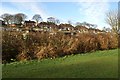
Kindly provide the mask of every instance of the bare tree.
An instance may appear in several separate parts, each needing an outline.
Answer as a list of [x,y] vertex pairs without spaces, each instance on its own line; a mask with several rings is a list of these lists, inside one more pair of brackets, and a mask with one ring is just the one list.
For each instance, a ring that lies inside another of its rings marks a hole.
[[91,27],[89,26],[91,26],[89,23],[85,22],[81,23],[85,26]]
[[2,15],[1,14],[1,18],[7,23],[8,26],[11,22],[12,24],[13,16],[13,15],[6,13]]
[[78,22],[76,22],[76,26],[82,26],[82,23]]
[[117,4],[119,5],[118,10],[118,34],[120,34],[120,2]]
[[57,20],[53,17],[49,17],[48,19],[47,17],[47,22],[55,23],[56,21]]
[[106,19],[105,19],[107,23],[107,24],[111,26],[113,32],[118,33],[119,29],[118,24],[118,11],[116,10],[112,10],[106,13]]
[[35,14],[32,19],[34,19],[36,22],[37,25],[39,21],[43,21],[41,16],[39,14]]
[[60,20],[58,19],[56,19],[55,22],[56,24],[60,24]]
[[68,20],[68,24],[71,24],[72,26],[72,21],[70,20]]
[[14,19],[15,23],[18,24],[22,24],[22,22],[28,17],[26,15],[22,13],[17,13],[19,14],[15,14]]

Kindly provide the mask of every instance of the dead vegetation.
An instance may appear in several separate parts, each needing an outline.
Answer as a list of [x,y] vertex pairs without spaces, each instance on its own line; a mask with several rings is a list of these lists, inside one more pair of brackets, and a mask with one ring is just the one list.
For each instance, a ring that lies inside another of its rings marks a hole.
[[49,35],[49,33],[34,32],[30,32],[27,36],[27,39],[25,40],[23,39],[22,32],[13,32],[3,31],[2,36],[2,58],[3,62],[11,62],[13,60],[19,60],[17,61],[25,60],[38,59],[49,58],[53,58],[68,55],[73,54],[84,53],[99,50],[104,50],[113,49],[118,47],[118,39],[115,34],[109,33],[101,33],[95,34],[91,33],[79,33],[76,35],[71,35],[73,36],[67,35],[65,35],[61,33],[58,33],[53,35]]

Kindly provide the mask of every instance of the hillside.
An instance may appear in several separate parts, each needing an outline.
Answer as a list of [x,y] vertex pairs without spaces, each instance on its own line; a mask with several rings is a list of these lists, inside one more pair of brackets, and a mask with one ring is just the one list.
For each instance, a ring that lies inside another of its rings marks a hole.
[[3,67],[2,74],[3,78],[117,78],[118,76],[118,49],[113,49],[115,50],[98,51],[92,53],[82,54],[73,55],[67,56],[61,58],[51,59],[36,60],[29,61],[23,62],[14,62],[9,64],[3,65],[1,66]]

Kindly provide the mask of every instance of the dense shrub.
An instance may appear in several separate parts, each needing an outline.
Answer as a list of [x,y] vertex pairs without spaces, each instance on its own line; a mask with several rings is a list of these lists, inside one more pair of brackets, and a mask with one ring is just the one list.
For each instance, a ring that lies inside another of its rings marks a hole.
[[3,33],[2,38],[3,36],[2,43],[2,58],[3,62],[10,62],[14,60],[19,60],[17,61],[25,60],[38,59],[49,58],[53,58],[62,56],[67,55],[80,53],[84,53],[99,50],[103,50],[117,48],[118,46],[118,39],[115,34],[109,33],[100,33],[96,34],[92,33],[79,33],[76,35],[71,35],[73,36],[67,35],[62,34],[64,33],[57,33],[53,35],[52,35],[48,32],[30,32],[28,35],[26,40],[24,40],[22,34],[24,33],[22,32],[7,32],[3,31]]
[[24,43],[21,36],[21,33],[7,32],[3,32],[2,35],[2,56],[3,62],[5,60],[9,62],[10,61],[13,59],[16,59],[16,57],[24,48],[24,44],[23,46]]

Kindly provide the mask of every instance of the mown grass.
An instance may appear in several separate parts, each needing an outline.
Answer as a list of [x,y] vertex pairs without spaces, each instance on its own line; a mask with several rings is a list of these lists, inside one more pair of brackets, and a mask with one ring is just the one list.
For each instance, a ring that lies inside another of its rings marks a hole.
[[118,49],[113,49],[115,50],[98,51],[90,53],[85,54],[81,54],[66,56],[61,58],[51,59],[35,60],[23,62],[16,62],[4,65],[2,65],[2,77],[5,78],[117,78],[118,76]]

